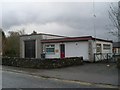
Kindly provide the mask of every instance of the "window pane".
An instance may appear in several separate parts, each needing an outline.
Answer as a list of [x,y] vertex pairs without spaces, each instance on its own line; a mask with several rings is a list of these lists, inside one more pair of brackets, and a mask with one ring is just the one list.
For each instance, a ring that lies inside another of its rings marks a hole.
[[103,49],[110,49],[110,44],[103,44]]
[[46,48],[46,52],[54,52],[54,48]]
[[46,47],[49,47],[49,45],[46,45]]
[[54,45],[51,45],[51,47],[54,47]]
[[97,44],[96,47],[96,51],[97,53],[101,53],[101,44]]
[[46,53],[55,53],[55,45],[46,45]]

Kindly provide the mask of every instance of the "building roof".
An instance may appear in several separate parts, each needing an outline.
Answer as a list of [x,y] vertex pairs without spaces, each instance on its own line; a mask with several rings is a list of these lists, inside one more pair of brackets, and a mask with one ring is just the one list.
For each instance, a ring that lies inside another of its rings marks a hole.
[[100,39],[96,38],[94,38],[91,36],[85,36],[83,37],[69,37],[65,38],[53,39],[44,39],[40,42],[45,43],[54,43],[65,42],[69,42],[82,41],[95,40],[109,42],[113,42],[109,40]]
[[113,47],[116,48],[120,48],[120,42],[113,42]]
[[43,33],[39,33],[33,34],[34,33],[30,34],[27,34],[19,36],[22,37],[26,36],[39,35],[47,35],[51,36],[64,37],[68,37],[66,36],[56,35]]

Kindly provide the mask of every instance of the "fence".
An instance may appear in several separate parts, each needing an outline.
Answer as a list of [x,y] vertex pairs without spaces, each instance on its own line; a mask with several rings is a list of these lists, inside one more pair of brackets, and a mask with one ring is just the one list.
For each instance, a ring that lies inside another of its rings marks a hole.
[[53,59],[38,59],[26,58],[22,58],[8,57],[3,57],[2,60],[2,65],[13,66],[18,67],[33,68],[44,68],[48,69],[53,68],[57,68],[70,66],[77,65],[81,65],[83,62],[83,57],[75,57],[60,59],[61,58],[57,59],[59,58]]
[[94,53],[94,59],[95,63],[97,61],[103,61],[103,60],[107,62],[113,60],[113,54],[111,53]]
[[115,61],[117,61],[119,59],[120,61],[120,53],[114,53],[113,56],[112,60],[113,59]]

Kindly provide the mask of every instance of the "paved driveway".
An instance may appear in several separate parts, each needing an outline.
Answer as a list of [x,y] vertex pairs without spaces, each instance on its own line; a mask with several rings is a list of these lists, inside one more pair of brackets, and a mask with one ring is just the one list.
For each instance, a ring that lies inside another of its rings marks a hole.
[[3,69],[15,70],[18,71],[27,72],[31,74],[37,75],[45,77],[50,77],[62,79],[69,80],[80,81],[93,83],[106,84],[114,85],[118,85],[118,68],[117,70],[116,65],[115,63],[111,63],[110,62],[109,67],[107,63],[85,63],[84,65],[69,67],[64,68],[52,69],[33,69],[23,68],[9,67],[3,66]]

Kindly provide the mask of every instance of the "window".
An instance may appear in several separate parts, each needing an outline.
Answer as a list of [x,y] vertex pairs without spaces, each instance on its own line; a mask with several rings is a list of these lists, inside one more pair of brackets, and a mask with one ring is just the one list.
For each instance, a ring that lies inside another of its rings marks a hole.
[[103,49],[108,50],[111,48],[110,44],[103,44]]
[[96,44],[96,51],[97,53],[101,53],[101,44]]
[[116,48],[113,48],[113,53],[116,53]]
[[51,54],[51,53],[54,54],[55,52],[55,45],[46,45],[46,53]]

